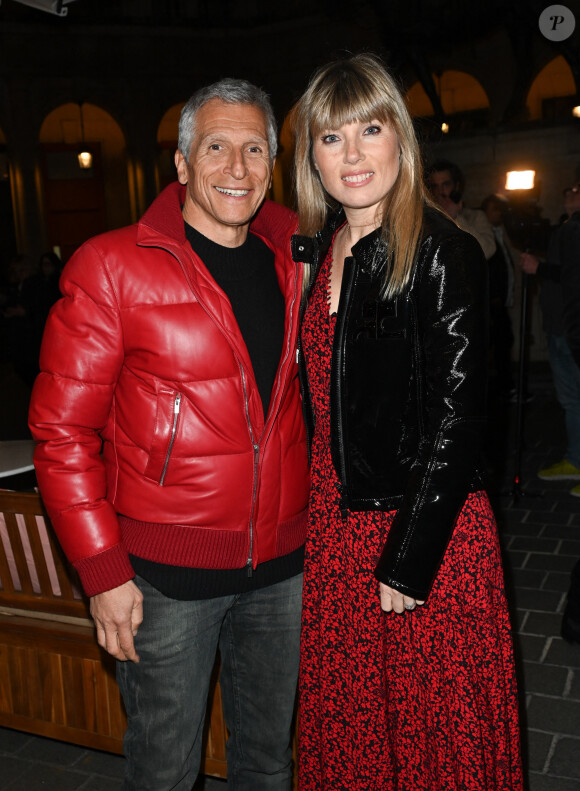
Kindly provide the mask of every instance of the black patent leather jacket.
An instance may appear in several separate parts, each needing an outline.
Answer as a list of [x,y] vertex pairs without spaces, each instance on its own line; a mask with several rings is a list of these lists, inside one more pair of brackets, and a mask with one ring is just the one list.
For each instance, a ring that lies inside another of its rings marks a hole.
[[[487,349],[487,267],[478,241],[436,210],[426,207],[421,241],[410,282],[402,294],[386,301],[379,297],[389,253],[377,230],[357,243],[345,263],[332,355],[330,406],[332,460],[340,481],[342,509],[352,511],[397,510],[375,572],[377,579],[410,596],[425,600],[438,570],[456,520],[469,492],[481,489],[480,461],[485,425]],[[341,211],[313,238],[294,236],[292,242],[294,259],[313,266],[307,299],[335,231],[345,219]],[[308,432],[312,437],[314,418],[309,398],[305,362],[301,353],[300,366]]]

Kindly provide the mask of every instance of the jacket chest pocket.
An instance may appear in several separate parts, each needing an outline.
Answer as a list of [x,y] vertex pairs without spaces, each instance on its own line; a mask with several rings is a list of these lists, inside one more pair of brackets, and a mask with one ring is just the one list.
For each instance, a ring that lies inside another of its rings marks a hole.
[[396,298],[386,301],[377,299],[372,301],[364,302],[354,328],[354,337],[358,340],[385,340],[397,338],[407,338],[407,305],[405,301]]
[[144,475],[162,486],[164,482],[174,448],[175,442],[178,435],[180,418],[182,406],[182,394],[176,391],[161,391],[158,395],[155,422],[149,456]]

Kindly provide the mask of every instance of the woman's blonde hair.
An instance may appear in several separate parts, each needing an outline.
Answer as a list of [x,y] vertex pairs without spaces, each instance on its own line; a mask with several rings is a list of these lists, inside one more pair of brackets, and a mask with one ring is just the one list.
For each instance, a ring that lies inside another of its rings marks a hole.
[[382,235],[391,253],[383,295],[389,298],[400,292],[409,281],[422,226],[423,204],[430,201],[426,195],[423,180],[421,157],[412,122],[399,88],[378,57],[368,54],[360,54],[322,66],[315,74],[295,109],[294,126],[296,139],[295,160],[295,187],[301,234],[312,235],[323,227],[328,213],[336,204],[324,189],[314,163],[312,151],[314,137],[326,130],[336,129],[344,124],[356,121],[366,123],[374,120],[390,124],[397,134],[401,153],[399,173],[395,183],[385,198],[382,217]]

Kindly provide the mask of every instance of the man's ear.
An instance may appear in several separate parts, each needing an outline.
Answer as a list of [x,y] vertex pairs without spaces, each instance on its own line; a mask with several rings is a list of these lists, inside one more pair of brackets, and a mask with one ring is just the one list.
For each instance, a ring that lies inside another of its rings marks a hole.
[[187,163],[184,156],[179,149],[176,150],[174,159],[177,172],[177,176],[180,183],[183,185],[187,184],[189,176],[188,172]]

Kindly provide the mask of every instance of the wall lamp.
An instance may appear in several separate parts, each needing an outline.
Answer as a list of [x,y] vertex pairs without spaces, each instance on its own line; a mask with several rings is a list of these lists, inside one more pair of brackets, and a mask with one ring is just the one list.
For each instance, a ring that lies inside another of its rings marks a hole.
[[531,190],[534,188],[535,176],[535,170],[523,170],[521,171],[510,171],[506,173],[506,178],[505,189],[509,191],[518,190]]
[[83,118],[82,103],[79,103],[79,108],[81,132],[81,147],[78,156],[78,163],[80,168],[84,170],[90,169],[92,167],[93,159],[92,153],[86,149],[84,137],[84,123]]

